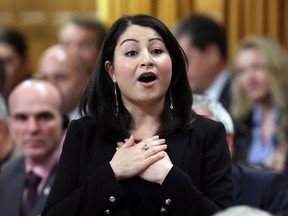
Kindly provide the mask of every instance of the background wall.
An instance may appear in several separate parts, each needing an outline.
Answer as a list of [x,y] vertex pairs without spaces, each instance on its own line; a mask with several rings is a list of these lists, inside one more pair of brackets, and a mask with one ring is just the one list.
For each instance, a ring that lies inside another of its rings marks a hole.
[[56,42],[57,29],[62,22],[73,14],[85,14],[99,17],[108,28],[119,16],[126,14],[145,13],[153,15],[162,20],[168,27],[172,28],[179,19],[193,13],[204,13],[212,16],[225,27],[228,35],[229,53],[231,56],[240,38],[246,35],[254,34],[265,35],[272,37],[282,43],[288,49],[288,13],[284,13],[288,10],[288,0],[83,0],[79,1],[71,0],[51,0],[47,1],[31,0],[0,0],[0,27],[7,26],[11,26],[15,27],[24,33],[28,40],[31,51],[31,56],[34,72],[36,67],[39,57],[44,49]]

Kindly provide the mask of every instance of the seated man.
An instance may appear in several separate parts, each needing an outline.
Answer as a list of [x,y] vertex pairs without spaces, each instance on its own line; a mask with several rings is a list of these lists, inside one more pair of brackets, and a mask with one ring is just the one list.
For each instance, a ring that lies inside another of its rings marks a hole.
[[[235,187],[235,195],[239,205],[246,205],[264,210],[273,213],[278,213],[282,215],[288,214],[288,181],[284,177],[284,176],[276,173],[242,166],[232,163],[232,176]],[[193,95],[193,108],[196,113],[203,115],[216,121],[220,121],[224,124],[227,134],[227,141],[232,155],[233,149],[233,123],[231,117],[222,105],[218,102],[201,95]]]
[[30,79],[19,84],[11,93],[8,100],[8,107],[9,111],[8,124],[12,139],[24,155],[5,164],[2,168],[0,178],[0,211],[2,216],[30,216],[39,215],[43,209],[47,199],[54,178],[63,136],[68,123],[64,119],[62,113],[62,102],[60,94],[56,87],[46,81]]

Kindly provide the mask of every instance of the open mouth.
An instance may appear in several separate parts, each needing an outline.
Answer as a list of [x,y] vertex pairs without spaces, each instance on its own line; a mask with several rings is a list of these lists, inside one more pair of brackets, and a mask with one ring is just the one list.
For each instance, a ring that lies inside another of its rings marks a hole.
[[154,73],[150,72],[152,73],[143,73],[138,79],[139,83],[140,82],[148,83],[156,80],[157,78],[157,77]]

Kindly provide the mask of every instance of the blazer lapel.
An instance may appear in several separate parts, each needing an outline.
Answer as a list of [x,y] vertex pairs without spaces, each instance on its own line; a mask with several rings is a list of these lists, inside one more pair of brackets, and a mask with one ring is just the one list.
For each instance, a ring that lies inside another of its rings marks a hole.
[[35,214],[40,214],[44,208],[50,192],[55,176],[57,167],[57,164],[56,164],[51,171],[41,192],[39,195],[39,196],[35,205],[35,209],[34,210]]
[[173,164],[179,167],[183,164],[184,159],[185,155],[185,152],[189,145],[189,141],[192,134],[192,129],[188,129],[185,133],[182,133],[177,135],[169,136],[166,139],[165,137],[168,147],[166,151],[170,158]]

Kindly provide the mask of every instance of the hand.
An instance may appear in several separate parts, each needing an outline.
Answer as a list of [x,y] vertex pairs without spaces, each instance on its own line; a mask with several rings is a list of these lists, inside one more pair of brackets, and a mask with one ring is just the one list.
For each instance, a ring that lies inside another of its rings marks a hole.
[[[130,178],[137,175],[142,172],[148,167],[152,164],[161,159],[166,155],[164,151],[167,147],[164,139],[159,139],[159,136],[154,136],[139,143],[140,144],[135,144],[134,136],[130,136],[130,138],[123,143],[121,142],[117,143],[118,147],[110,163],[111,166],[117,179],[120,180]],[[150,147],[146,150],[142,149],[143,144],[146,144]]]
[[164,151],[165,156],[161,159],[157,161],[152,164],[146,169],[141,173],[137,176],[141,177],[141,178],[151,182],[160,184],[161,185],[164,181],[166,177],[171,169],[173,165],[167,153],[165,152]]

